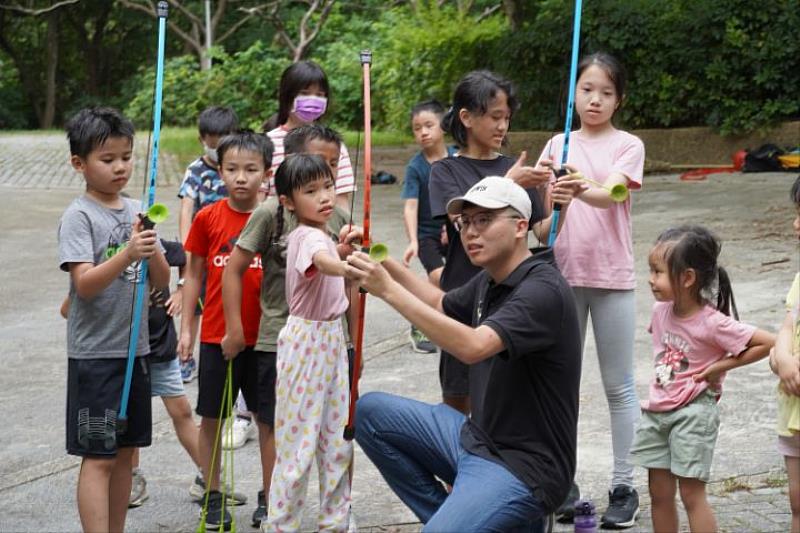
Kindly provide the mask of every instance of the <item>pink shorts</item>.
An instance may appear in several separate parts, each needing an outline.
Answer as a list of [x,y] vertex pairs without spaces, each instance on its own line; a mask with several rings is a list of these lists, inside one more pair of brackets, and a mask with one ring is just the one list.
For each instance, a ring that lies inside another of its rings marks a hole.
[[779,453],[784,456],[791,457],[800,457],[800,433],[795,433],[791,436],[778,436],[778,441],[777,448]]

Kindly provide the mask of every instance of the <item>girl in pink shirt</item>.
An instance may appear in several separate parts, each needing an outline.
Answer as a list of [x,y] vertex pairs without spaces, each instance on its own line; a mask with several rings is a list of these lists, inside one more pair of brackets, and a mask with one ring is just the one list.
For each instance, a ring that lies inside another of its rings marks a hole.
[[[588,318],[591,317],[602,381],[610,411],[612,444],[614,460],[608,507],[602,517],[602,525],[613,528],[633,527],[639,510],[638,495],[633,486],[634,467],[628,459],[636,422],[640,414],[633,369],[633,351],[635,331],[635,284],[631,218],[631,197],[620,203],[613,202],[606,188],[592,187],[578,194],[563,217],[563,225],[553,248],[559,268],[574,291],[582,339],[585,340]],[[581,127],[570,135],[567,168],[608,187],[623,183],[630,191],[641,188],[645,155],[643,143],[635,136],[615,128],[611,120],[624,99],[625,71],[617,60],[607,54],[599,53],[583,58],[578,67],[575,106]],[[554,166],[554,155],[561,157],[564,135],[559,133],[546,145],[539,158],[537,170],[548,170]],[[576,484],[567,500],[557,512],[561,520],[570,518],[573,511],[571,503],[579,497]]]
[[335,244],[328,235],[326,225],[334,211],[335,195],[334,177],[328,164],[320,155],[297,154],[288,157],[280,166],[275,177],[278,196],[284,207],[295,214],[299,226],[288,235],[285,282],[289,316],[278,337],[275,423],[276,459],[270,490],[267,531],[296,531],[300,529],[308,478],[313,463],[318,465],[320,492],[318,527],[320,531],[347,531],[350,518],[350,482],[348,471],[352,455],[352,443],[343,438],[349,402],[348,365],[345,334],[341,318],[348,308],[344,276],[346,263],[340,259]]
[[729,278],[717,261],[721,246],[713,234],[701,226],[683,226],[667,230],[660,235],[649,255],[650,273],[649,284],[656,300],[649,329],[652,335],[655,372],[649,388],[649,398],[642,406],[644,411],[630,455],[635,463],[648,469],[654,531],[678,531],[679,527],[675,496],[678,487],[687,514],[691,531],[717,531],[716,519],[706,497],[705,485],[708,480],[719,426],[718,403],[725,374],[728,370],[757,361],[767,356],[775,341],[772,334],[738,322],[729,316],[731,312],[738,319]]

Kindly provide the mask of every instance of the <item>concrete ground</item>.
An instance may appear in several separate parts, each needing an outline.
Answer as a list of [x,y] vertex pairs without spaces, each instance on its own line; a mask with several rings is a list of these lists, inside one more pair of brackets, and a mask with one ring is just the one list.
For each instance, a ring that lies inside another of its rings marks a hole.
[[[67,165],[67,145],[61,136],[0,136],[0,345],[5,371],[0,374],[0,421],[7,429],[0,434],[0,491],[4,509],[0,516],[0,531],[76,531],[80,528],[75,499],[78,460],[64,453],[65,325],[57,310],[67,290],[68,276],[58,270],[56,232],[60,214],[83,187]],[[724,241],[723,262],[729,268],[742,320],[773,331],[782,318],[782,299],[798,266],[798,251],[790,227],[793,210],[787,195],[794,174],[715,174],[701,182],[680,182],[675,175],[646,177],[644,190],[634,195],[633,219],[637,277],[636,381],[640,395],[644,395],[651,370],[647,327],[652,298],[647,289],[647,250],[657,234],[669,224],[698,221],[716,230]],[[723,531],[788,531],[790,517],[786,481],[781,458],[775,451],[775,379],[765,361],[730,373],[721,405],[723,420],[712,471],[711,498]],[[149,501],[128,513],[128,531],[191,531],[197,527],[198,507],[190,501],[187,489],[196,472],[178,444],[160,400],[154,400],[154,445],[142,452],[142,467],[148,482]],[[439,399],[436,356],[413,353],[407,341],[408,324],[382,302],[368,297],[365,365],[361,391],[382,390],[433,402]],[[582,386],[577,479],[585,495],[594,499],[601,511],[605,505],[611,466],[608,412],[599,377],[594,343],[587,340]],[[389,489],[364,454],[357,447],[353,502],[361,531],[418,531],[421,525]],[[400,184],[373,187],[373,239],[387,243],[396,258],[406,246],[401,219]],[[256,446],[252,441],[235,453],[235,485],[254,500],[260,475]],[[163,165],[157,197],[177,213],[176,191],[181,171],[167,159]],[[645,473],[638,470],[636,481],[642,500],[642,514],[634,531],[651,530]],[[373,166],[403,176],[396,157],[383,157],[378,149]],[[239,530],[250,531],[249,518],[254,506],[250,503],[234,510]],[[176,216],[163,225],[163,236],[176,237]],[[312,506],[305,512],[304,527],[313,531],[316,512]],[[197,392],[195,381],[186,388],[193,403]],[[141,186],[134,183],[128,188],[133,197],[140,196]],[[315,500],[316,482],[312,479],[308,501]],[[572,531],[572,526],[558,526],[557,531]],[[142,175],[141,153],[136,175]]]

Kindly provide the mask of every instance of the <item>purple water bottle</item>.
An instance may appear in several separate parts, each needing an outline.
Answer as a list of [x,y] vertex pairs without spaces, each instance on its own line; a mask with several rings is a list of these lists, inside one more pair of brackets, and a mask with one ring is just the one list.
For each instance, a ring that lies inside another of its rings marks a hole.
[[575,533],[597,533],[597,522],[596,518],[595,507],[591,500],[577,500],[575,503],[574,528]]

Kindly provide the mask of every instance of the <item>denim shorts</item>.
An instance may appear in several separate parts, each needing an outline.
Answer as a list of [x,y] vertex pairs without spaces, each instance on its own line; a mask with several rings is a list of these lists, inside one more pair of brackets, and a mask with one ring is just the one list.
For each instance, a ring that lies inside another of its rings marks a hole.
[[631,459],[634,464],[650,469],[666,469],[676,476],[697,479],[705,482],[709,481],[714,449],[718,434],[720,419],[715,394],[707,390],[683,407],[667,412],[644,412],[638,424],[634,441],[631,451]]
[[177,357],[171,360],[163,362],[150,364],[151,378],[151,397],[176,397],[185,395],[185,391],[180,370],[180,364]]

